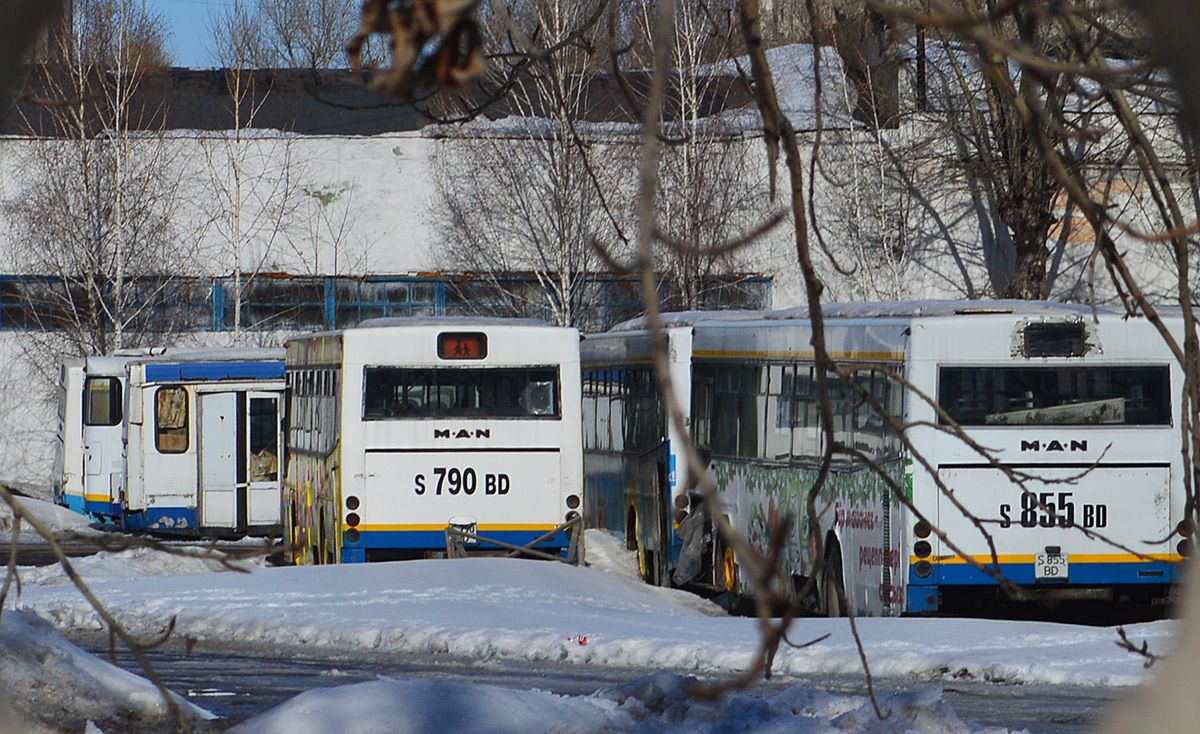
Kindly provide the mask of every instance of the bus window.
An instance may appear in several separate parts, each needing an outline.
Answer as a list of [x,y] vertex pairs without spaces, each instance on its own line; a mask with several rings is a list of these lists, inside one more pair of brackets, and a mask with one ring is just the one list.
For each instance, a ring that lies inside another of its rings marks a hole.
[[1103,367],[1052,366],[1048,367],[942,367],[939,375],[938,402],[960,425],[1088,425],[1092,424],[1171,425],[1169,371],[1166,366],[1125,366]]
[[276,398],[272,397],[267,398],[254,397],[250,399],[249,420],[249,473],[251,481],[275,481],[278,476],[278,458],[276,454],[278,443],[278,430],[279,424]]
[[460,417],[476,418],[557,418],[561,416],[558,367],[500,368],[454,368],[416,369],[392,367],[365,367],[364,375],[363,420]]
[[122,418],[121,391],[121,383],[117,377],[88,377],[85,382],[84,417],[84,424],[92,426],[113,426],[119,424]]
[[188,415],[186,390],[182,387],[164,387],[158,389],[156,393],[155,418],[155,437],[157,450],[161,453],[184,453],[188,448]]

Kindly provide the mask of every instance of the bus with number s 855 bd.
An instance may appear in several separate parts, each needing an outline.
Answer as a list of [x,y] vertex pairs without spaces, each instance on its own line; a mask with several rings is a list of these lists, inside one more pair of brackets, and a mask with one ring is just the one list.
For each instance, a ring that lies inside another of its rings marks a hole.
[[[585,339],[582,350],[588,524],[615,532],[637,551],[643,576],[653,584],[708,584],[735,597],[757,592],[744,562],[718,535],[683,452],[684,439],[665,415],[650,355],[656,339],[662,339],[690,437],[717,487],[721,511],[750,546],[778,558],[787,593],[809,590],[800,601],[815,613],[872,615],[997,610],[1015,596],[1056,605],[1100,602],[1161,608],[1172,598],[1181,560],[1191,553],[1194,534],[1184,482],[1181,416],[1182,370],[1153,323],[1109,308],[1020,301],[913,301],[827,305],[822,324],[827,353],[840,369],[822,374],[812,346],[815,326],[806,311],[666,314],[660,336],[639,319]],[[1164,318],[1167,330],[1182,341],[1182,319]],[[805,510],[813,486],[820,486],[813,515]],[[824,383],[831,408],[826,419],[818,386]]]

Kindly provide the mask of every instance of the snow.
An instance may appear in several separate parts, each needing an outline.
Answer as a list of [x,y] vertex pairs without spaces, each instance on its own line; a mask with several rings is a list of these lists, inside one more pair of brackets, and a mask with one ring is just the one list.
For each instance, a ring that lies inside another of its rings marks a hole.
[[[91,520],[77,513],[47,501],[25,497],[19,497],[17,502],[51,530],[60,533],[88,534],[94,532]],[[3,539],[7,541],[13,525],[13,508],[6,503],[0,501],[0,533],[4,533]],[[24,542],[33,542],[37,540],[35,532],[27,525],[23,525],[19,538]]]
[[[145,679],[116,667],[81,650],[67,640],[47,622],[32,614],[6,610],[0,620],[0,732],[46,732],[64,730],[80,731],[90,722],[101,729],[116,732],[132,730],[134,722],[169,720],[174,717],[157,688]],[[192,721],[213,718],[210,713],[176,696],[184,717]]]
[[[663,672],[583,697],[563,697],[540,691],[512,691],[492,686],[445,682],[385,680],[306,692],[262,715],[231,729],[229,734],[323,734],[334,731],[350,734],[462,731],[501,734],[526,734],[532,731],[590,734],[609,732],[687,733],[713,731],[787,732],[793,734],[832,732],[885,734],[915,731],[946,734],[974,731],[945,706],[936,693],[883,696],[881,706],[889,718],[880,721],[870,703],[862,698],[832,695],[795,686],[767,701],[742,692],[714,702],[696,700],[689,692],[697,679]],[[346,717],[347,710],[355,710],[355,717]]]
[[[590,530],[585,541],[590,567],[497,558],[416,561],[353,566],[275,567],[246,563],[243,572],[216,572],[204,560],[141,550],[74,560],[73,564],[102,602],[136,637],[154,638],[175,619],[175,637],[212,650],[251,648],[333,655],[360,650],[657,669],[660,673],[585,696],[565,696],[461,682],[386,679],[304,693],[232,729],[241,734],[328,732],[704,731],[795,732],[987,732],[959,719],[941,698],[940,683],[964,680],[1126,688],[1145,679],[1142,659],[1119,648],[1115,629],[1044,623],[915,618],[857,620],[862,642],[876,677],[927,681],[928,691],[882,697],[881,705],[895,714],[880,721],[868,699],[795,686],[767,696],[742,693],[707,701],[688,695],[693,683],[745,671],[757,649],[758,621],[726,616],[713,605],[681,591],[650,588],[637,579],[630,554],[612,537]],[[14,702],[44,696],[38,686],[52,680],[53,698],[101,731],[122,731],[111,717],[134,706],[162,706],[148,684],[76,649],[51,628],[78,633],[104,629],[99,615],[56,571],[21,568],[22,589],[0,619],[0,680]],[[779,650],[775,675],[861,675],[859,653],[845,620],[799,619],[790,637],[797,642],[829,637],[807,648]],[[1127,626],[1132,642],[1162,653],[1170,647],[1174,621]],[[190,716],[203,717],[203,710],[188,707]]]

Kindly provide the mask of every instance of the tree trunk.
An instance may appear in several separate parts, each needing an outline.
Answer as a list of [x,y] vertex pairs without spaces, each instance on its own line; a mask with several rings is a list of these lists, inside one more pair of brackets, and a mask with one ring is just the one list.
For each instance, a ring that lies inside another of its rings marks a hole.
[[1049,251],[1046,243],[1049,231],[1049,212],[1031,212],[1021,222],[1015,222],[1002,213],[1002,217],[1012,232],[1014,245],[1016,250],[1016,261],[1012,279],[1005,289],[1002,295],[1007,298],[1026,300],[1045,300],[1047,293],[1046,273]]

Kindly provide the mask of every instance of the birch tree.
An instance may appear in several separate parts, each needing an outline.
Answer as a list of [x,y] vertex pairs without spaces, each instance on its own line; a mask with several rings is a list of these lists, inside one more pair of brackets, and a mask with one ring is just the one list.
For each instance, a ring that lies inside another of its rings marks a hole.
[[[718,252],[720,244],[736,239],[762,221],[771,210],[762,162],[745,129],[725,115],[722,102],[739,94],[742,82],[731,60],[740,55],[742,47],[735,23],[735,2],[716,2],[677,2],[670,32],[671,61],[660,131],[663,143],[658,161],[655,213],[663,243],[656,251],[657,271],[665,276],[664,307],[674,310],[693,310],[716,305],[716,290],[738,272],[755,269],[753,247]],[[658,2],[639,2],[633,6],[633,36],[629,48],[651,48]],[[637,69],[649,68],[654,60],[644,54],[622,64]],[[638,99],[635,110],[646,101]]]
[[295,216],[301,203],[302,187],[298,184],[304,166],[296,159],[292,136],[287,131],[257,129],[257,116],[273,90],[274,74],[257,68],[268,56],[257,34],[257,21],[245,5],[235,5],[211,25],[215,33],[228,95],[225,100],[232,122],[232,127],[201,141],[209,182],[207,189],[212,198],[205,234],[216,244],[218,259],[228,267],[232,282],[230,326],[235,343],[243,343],[245,336],[244,310],[255,279],[261,272],[277,269],[284,241],[297,234]]
[[[595,15],[599,1],[533,0],[515,5],[511,14],[522,35],[496,33],[498,58],[519,59],[524,68],[498,70],[496,75],[515,78],[506,100],[512,114],[502,126],[478,124],[446,129],[434,163],[436,193],[432,217],[441,241],[438,247],[441,268],[478,274],[473,296],[461,295],[463,301],[487,298],[486,308],[510,315],[539,316],[560,325],[581,325],[587,312],[588,280],[604,267],[592,243],[613,241],[619,238],[609,201],[614,150],[621,142],[601,141],[586,132],[585,117],[589,81],[599,65],[586,40],[567,43]],[[510,288],[513,274],[528,275],[537,285],[532,288]],[[559,49],[552,55],[536,56],[552,46]]]
[[173,277],[195,271],[191,250],[175,236],[174,215],[180,203],[177,164],[161,128],[161,109],[147,107],[136,97],[146,77],[163,69],[163,22],[139,3],[122,0],[90,0],[75,3],[70,33],[51,35],[53,63],[38,64],[29,83],[44,102],[25,122],[32,136],[22,150],[22,165],[31,173],[27,186],[3,206],[15,239],[8,254],[10,272],[42,274],[50,279],[24,285],[27,312],[37,328],[54,331],[74,354],[105,353],[173,329],[160,306],[172,297]]

